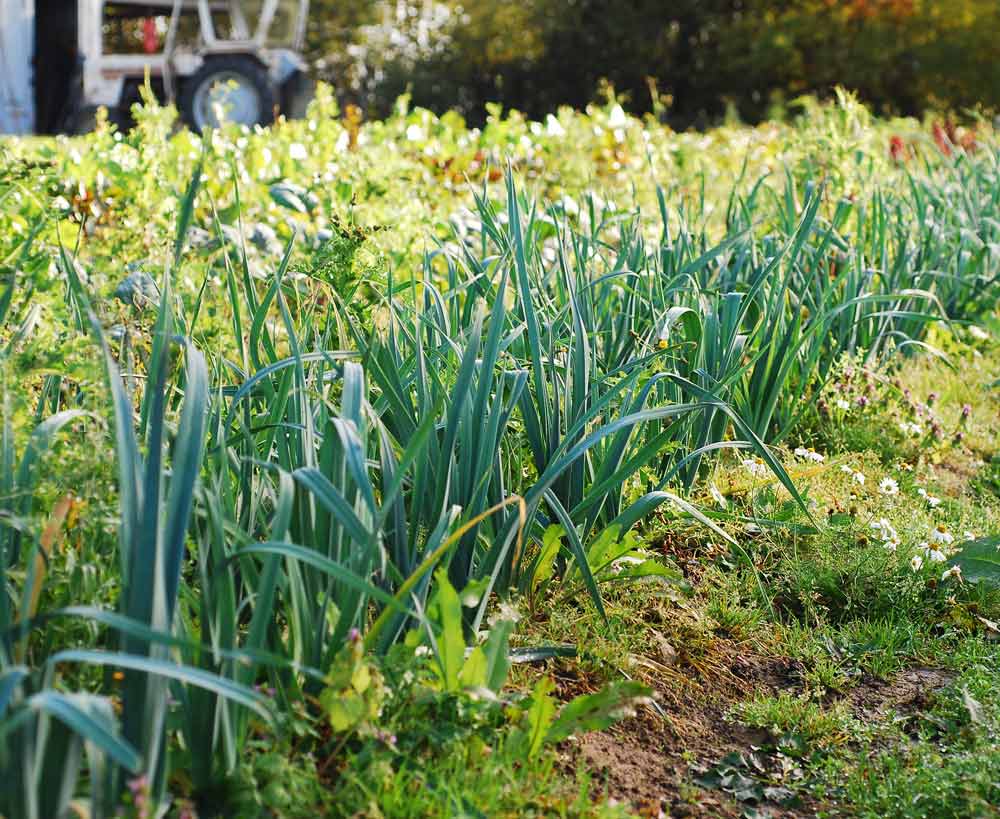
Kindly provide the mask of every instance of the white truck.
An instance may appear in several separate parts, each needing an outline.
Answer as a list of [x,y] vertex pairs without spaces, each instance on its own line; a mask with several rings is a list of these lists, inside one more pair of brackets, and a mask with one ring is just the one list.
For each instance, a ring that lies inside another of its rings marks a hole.
[[248,125],[270,123],[278,112],[300,116],[311,90],[302,53],[309,0],[24,0],[0,0],[0,133],[21,134],[89,131],[98,107],[105,106],[112,121],[126,125],[131,104],[137,101],[148,71],[151,86],[159,98],[176,104],[186,122],[196,130],[217,125],[220,118]]

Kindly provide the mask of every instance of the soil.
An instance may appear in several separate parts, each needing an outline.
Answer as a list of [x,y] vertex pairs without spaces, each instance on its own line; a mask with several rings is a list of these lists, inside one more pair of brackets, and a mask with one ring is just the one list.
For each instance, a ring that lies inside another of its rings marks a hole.
[[[599,792],[628,805],[642,817],[812,817],[824,806],[805,797],[784,805],[764,799],[739,801],[724,791],[698,786],[695,779],[714,770],[731,753],[750,761],[745,773],[763,786],[793,787],[800,773],[786,756],[767,752],[774,744],[767,731],[751,729],[728,717],[733,706],[753,695],[801,692],[800,668],[794,660],[759,655],[720,640],[721,656],[706,677],[691,669],[669,669],[668,673],[643,679],[655,688],[661,715],[650,709],[603,732],[589,733],[566,745],[563,756],[567,767],[588,769]],[[910,718],[926,706],[933,692],[947,685],[954,675],[937,669],[917,668],[903,671],[886,681],[867,676],[841,696],[857,719],[867,722]]]
[[932,472],[937,490],[942,494],[957,498],[967,494],[973,481],[983,468],[983,462],[989,460],[989,456],[981,457],[967,451],[958,450],[952,453],[947,459],[932,465]]
[[954,678],[954,672],[930,668],[912,668],[900,672],[889,680],[881,680],[868,676],[862,679],[859,684],[848,692],[845,698],[848,702],[855,717],[865,722],[882,722],[894,714],[901,719],[907,719],[928,707],[933,694],[948,685]]

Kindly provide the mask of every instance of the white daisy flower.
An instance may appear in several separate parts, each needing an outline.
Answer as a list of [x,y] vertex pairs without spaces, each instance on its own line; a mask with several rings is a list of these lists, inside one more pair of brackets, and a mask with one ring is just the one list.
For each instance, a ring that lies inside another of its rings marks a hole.
[[864,474],[860,472],[854,472],[853,477],[854,481],[863,486],[865,483],[866,479]]
[[826,459],[823,455],[814,451],[815,450],[799,447],[794,450],[794,454],[798,457],[817,463],[821,463]]
[[759,459],[744,459],[742,462],[743,467],[754,477],[760,477],[767,474],[767,468],[763,461]]
[[884,495],[890,496],[898,494],[899,490],[898,484],[894,479],[886,477],[881,481],[878,488],[880,493]]
[[954,542],[954,538],[943,526],[939,526],[931,530],[930,535],[930,542],[938,544],[949,545]]
[[931,508],[935,508],[941,504],[941,499],[928,493],[923,487],[919,487],[915,492],[926,501]]
[[946,555],[942,551],[935,549],[929,549],[927,552],[927,557],[930,562],[935,562],[940,563],[946,561]]
[[946,580],[951,577],[953,577],[960,581],[961,579],[961,566],[955,565],[948,569],[943,572],[942,577],[942,582]]
[[919,555],[914,555],[911,559],[910,564],[913,571],[916,572],[922,568],[923,564],[923,558]]
[[871,522],[871,527],[879,534],[882,539],[882,545],[892,553],[899,547],[899,535],[891,523],[884,518],[880,518]]
[[870,524],[871,528],[881,533],[882,541],[891,542],[899,542],[898,533],[886,518],[880,518]]

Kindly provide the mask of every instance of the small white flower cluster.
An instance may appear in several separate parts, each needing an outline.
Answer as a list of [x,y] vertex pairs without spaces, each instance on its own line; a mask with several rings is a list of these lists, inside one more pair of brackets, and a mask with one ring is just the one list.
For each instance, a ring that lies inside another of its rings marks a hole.
[[854,470],[853,468],[845,464],[840,466],[840,470],[846,474],[851,475],[853,480],[861,486],[865,486],[865,475],[859,471]]
[[497,611],[489,618],[489,624],[493,626],[501,622],[517,623],[522,618],[516,606],[512,603],[508,601],[502,601],[499,606]]
[[[944,563],[954,551],[953,546],[955,538],[944,526],[940,525],[931,530],[928,541],[920,542],[917,547],[918,552],[911,560],[912,571],[917,571],[926,563]],[[944,570],[941,577],[942,582],[950,578],[961,580],[961,567],[957,565]],[[965,535],[972,534],[966,531]]]
[[850,409],[850,404],[847,400],[843,399],[838,399],[836,402],[836,406],[840,409],[846,411]]
[[989,333],[979,326],[972,325],[967,328],[970,336],[979,341],[984,341],[989,339]]
[[754,477],[762,477],[766,475],[768,470],[763,461],[759,458],[755,458],[751,459],[744,459],[742,462],[742,466]]
[[903,433],[913,437],[919,437],[923,432],[922,427],[917,423],[909,421],[904,421],[899,423],[899,428]]
[[896,551],[900,543],[897,531],[895,529],[886,518],[880,518],[870,524],[872,529],[879,533],[883,546],[890,551]]
[[822,463],[825,459],[823,455],[814,451],[815,450],[799,447],[794,450],[794,456],[817,463]]
[[566,132],[565,129],[557,118],[550,113],[547,117],[545,123],[545,132],[548,137],[560,137],[565,136]]
[[942,503],[941,499],[928,493],[923,487],[917,488],[917,494],[926,501],[931,508],[936,508]]

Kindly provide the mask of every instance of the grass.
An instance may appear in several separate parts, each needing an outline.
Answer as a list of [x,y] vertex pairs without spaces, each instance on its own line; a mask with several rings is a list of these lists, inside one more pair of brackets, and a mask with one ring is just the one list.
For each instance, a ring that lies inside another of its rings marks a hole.
[[[84,811],[95,817],[160,809],[179,815],[619,815],[650,801],[770,803],[874,809],[877,793],[835,784],[869,777],[905,731],[876,703],[874,726],[859,711],[914,668],[958,669],[926,702],[899,701],[922,744],[954,747],[957,779],[965,750],[989,754],[992,711],[976,708],[992,679],[946,661],[949,651],[991,662],[987,637],[1000,603],[987,555],[976,563],[987,582],[962,582],[961,542],[997,533],[1000,505],[995,490],[997,152],[988,133],[976,153],[939,154],[916,122],[874,122],[847,96],[791,125],[742,136],[787,165],[776,175],[731,147],[668,182],[663,170],[691,140],[647,121],[607,134],[608,109],[559,116],[581,141],[573,152],[513,114],[478,133],[418,111],[370,124],[335,151],[345,127],[324,90],[306,120],[255,133],[228,126],[202,139],[171,131],[171,112],[147,104],[128,136],[104,129],[86,140],[5,142],[0,352],[4,384],[0,542],[0,759],[19,774],[0,786],[0,814],[30,818]],[[809,151],[844,114],[859,122],[832,175],[820,177]],[[882,144],[899,128],[917,147],[924,165],[895,166]],[[625,770],[658,742],[674,767]],[[955,810],[994,798],[985,779],[958,795]],[[894,799],[916,787],[903,766],[891,772]],[[477,186],[455,184],[463,167]]]
[[823,751],[832,746],[844,744],[849,738],[858,739],[863,733],[859,723],[851,718],[844,707],[823,708],[809,697],[799,697],[783,692],[776,697],[763,697],[741,704],[736,715],[747,726],[766,729],[774,736],[778,749],[789,748],[795,751],[802,747]]
[[997,773],[1000,767],[996,734],[998,716],[992,702],[997,682],[997,647],[985,645],[981,640],[970,639],[957,643],[948,666],[955,669],[955,680],[933,696],[928,711],[919,715],[917,724],[908,726],[908,733],[890,732],[861,759],[832,759],[824,773],[825,784],[832,796],[860,816],[890,815],[911,817],[989,815],[997,802]]
[[[912,816],[919,817],[989,815],[996,800],[997,650],[995,624],[1000,608],[998,589],[978,584],[953,585],[910,567],[908,545],[923,537],[932,522],[994,530],[998,509],[995,497],[972,484],[951,482],[948,469],[977,455],[945,445],[913,450],[909,469],[855,452],[851,462],[874,480],[885,474],[901,475],[901,495],[861,494],[838,468],[837,452],[827,451],[827,463],[812,473],[808,495],[821,504],[855,491],[856,518],[846,534],[832,527],[824,533],[798,536],[788,529],[775,529],[754,546],[756,572],[750,571],[724,549],[706,549],[701,538],[688,565],[694,587],[688,595],[662,594],[647,586],[609,600],[610,623],[556,612],[536,628],[539,636],[553,634],[591,647],[578,668],[591,685],[620,673],[636,674],[656,688],[666,717],[649,717],[669,737],[670,725],[707,723],[711,743],[689,728],[688,740],[660,740],[690,773],[667,785],[651,782],[667,807],[722,798],[720,812],[794,805],[806,815]],[[995,396],[980,388],[991,381],[998,365],[996,347],[955,350],[970,366],[950,368],[928,359],[911,362],[898,376],[913,394],[931,382],[940,395],[941,415],[971,403],[969,446],[982,455],[996,451]],[[867,520],[888,517],[900,537],[894,552],[873,538]],[[663,548],[684,531],[673,523],[652,528],[650,543]],[[895,409],[889,406],[874,408],[853,423],[885,426]],[[931,486],[944,500],[930,508],[916,489]],[[629,748],[630,735],[650,730],[631,723],[622,733],[622,748]],[[672,647],[667,664],[658,643],[665,637]],[[763,596],[754,574],[764,580]]]

